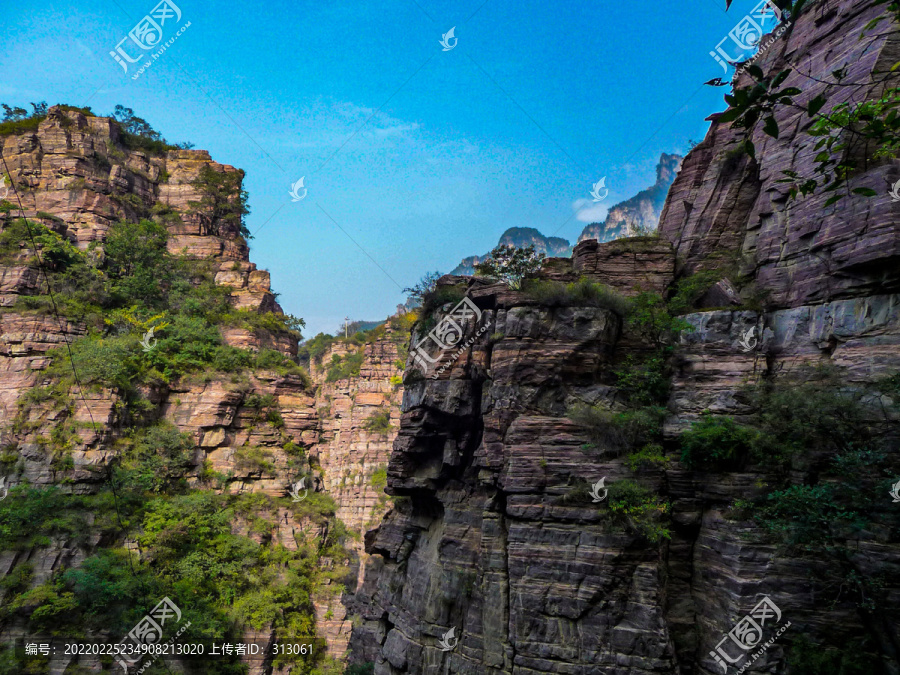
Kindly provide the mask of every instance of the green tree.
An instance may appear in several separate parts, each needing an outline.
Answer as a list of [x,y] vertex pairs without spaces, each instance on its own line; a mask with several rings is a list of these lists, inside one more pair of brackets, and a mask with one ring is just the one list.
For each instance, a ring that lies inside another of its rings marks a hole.
[[438,279],[443,275],[438,271],[426,273],[413,287],[404,288],[403,292],[407,294],[408,298],[423,303],[426,296],[434,292],[436,288]]
[[121,105],[117,105],[112,115],[115,120],[119,122],[123,129],[126,133],[157,141],[165,141],[160,133],[153,129],[151,125],[145,119],[135,115],[133,109],[125,107]]
[[521,288],[522,281],[528,276],[534,274],[540,270],[545,257],[544,253],[537,253],[534,246],[519,247],[509,246],[501,244],[494,248],[484,262],[475,266],[477,274],[506,282],[510,287],[517,290]]
[[169,261],[166,246],[168,235],[166,230],[163,226],[148,220],[143,220],[138,223],[119,223],[111,227],[104,247],[105,257],[104,267],[113,284],[115,297],[126,303],[141,302],[150,306],[158,306],[164,299],[164,289],[170,276]]
[[250,213],[247,203],[249,196],[242,186],[244,171],[218,171],[207,165],[201,169],[198,177],[190,184],[202,194],[200,201],[189,201],[189,205],[200,217],[207,234],[220,235],[224,223],[226,231],[238,232],[246,239],[253,238],[243,218]]
[[27,110],[20,107],[11,107],[6,104],[1,104],[4,112],[3,122],[16,122],[21,121],[29,117]]

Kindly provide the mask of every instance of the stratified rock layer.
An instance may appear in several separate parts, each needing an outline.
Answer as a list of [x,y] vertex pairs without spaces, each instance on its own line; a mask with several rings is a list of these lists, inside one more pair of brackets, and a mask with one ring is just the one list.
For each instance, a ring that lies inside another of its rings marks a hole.
[[[346,545],[356,554],[354,578],[347,580],[345,591],[314,598],[319,630],[328,640],[329,652],[336,657],[344,657],[351,632],[350,612],[354,611],[353,596],[365,579],[367,555],[363,545],[365,533],[377,526],[388,507],[389,499],[384,492],[384,474],[399,424],[401,391],[399,382],[403,363],[400,359],[400,344],[406,337],[396,335],[388,324],[384,336],[362,346],[364,354],[359,375],[333,381],[328,380],[326,367],[334,355],[345,356],[349,351],[343,343],[334,344],[322,357],[322,366],[313,365],[313,377],[317,384],[316,405],[319,421],[319,439],[314,452],[322,470],[322,488],[337,504],[337,516],[356,537]],[[372,428],[372,418],[380,414],[387,416],[389,428]]]
[[[478,325],[466,325],[466,339],[490,322],[490,327],[437,380],[407,375],[401,426],[389,465],[389,492],[398,498],[378,530],[367,535],[371,571],[357,600],[367,599],[363,619],[350,641],[354,660],[375,662],[375,674],[649,675],[653,673],[712,675],[723,671],[710,654],[728,633],[765,595],[776,604],[792,628],[749,667],[750,672],[786,673],[786,647],[802,636],[819,645],[845,646],[851,636],[868,635],[891,673],[900,672],[900,544],[894,531],[854,531],[854,568],[865,577],[882,580],[877,617],[837,590],[826,598],[809,581],[826,563],[779,553],[764,531],[729,510],[733,502],[765,496],[778,477],[755,465],[738,472],[690,472],[671,451],[667,467],[632,471],[616,453],[583,449],[590,438],[565,415],[572,402],[599,403],[615,409],[621,400],[611,370],[641,347],[611,307],[546,307],[505,287],[473,281],[468,292],[483,313]],[[696,306],[714,308],[685,316],[695,330],[685,333],[673,359],[677,367],[664,430],[667,446],[705,411],[741,419],[751,411],[741,390],[763,378],[821,364],[841,368],[848,387],[873,383],[900,370],[900,204],[891,203],[884,187],[900,178],[896,159],[871,166],[851,183],[876,189],[880,197],[852,196],[825,210],[825,195],[786,205],[781,170],[811,171],[815,140],[798,131],[807,123],[792,111],[779,113],[780,140],[753,131],[757,160],[733,152],[743,134],[714,122],[705,140],[688,155],[669,195],[660,226],[663,241],[580,242],[570,261],[550,260],[543,276],[567,283],[583,275],[630,295],[639,290],[668,291],[677,274],[738,267],[756,283],[743,285],[745,307],[729,279],[722,279]],[[760,62],[766,71],[801,63],[819,80],[847,62],[848,81],[865,82],[873,69],[887,70],[899,59],[896,42],[857,40],[865,24],[884,10],[869,3],[828,0],[812,4]],[[603,478],[607,486],[628,477],[670,502],[671,537],[656,546],[612,525],[606,504],[576,499],[579,490]],[[883,395],[884,420],[897,434],[896,402]],[[795,73],[786,81],[815,96],[819,86]]]

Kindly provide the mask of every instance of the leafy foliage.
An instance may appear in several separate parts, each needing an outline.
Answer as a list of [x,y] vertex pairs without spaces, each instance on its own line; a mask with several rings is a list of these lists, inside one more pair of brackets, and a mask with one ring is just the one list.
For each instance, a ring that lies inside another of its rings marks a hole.
[[24,548],[49,543],[49,536],[63,534],[74,535],[84,530],[86,521],[81,507],[87,502],[66,495],[57,487],[41,490],[23,487],[10,489],[7,499],[0,500],[0,549]]
[[3,118],[0,122],[0,137],[28,131],[35,131],[41,122],[46,118],[48,107],[45,101],[38,103],[31,102],[32,112],[30,113],[25,109],[17,106],[11,107],[4,103],[0,105],[3,109]]
[[373,413],[365,419],[364,427],[366,430],[374,433],[385,434],[389,433],[393,427],[390,423],[390,410],[383,409]]
[[342,356],[336,354],[332,355],[332,359],[328,366],[326,377],[326,382],[332,382],[351,377],[355,377],[359,375],[362,364],[364,360],[365,353],[363,349],[360,349]]
[[517,247],[500,244],[492,250],[485,261],[475,266],[476,274],[506,282],[511,288],[518,290],[526,277],[539,271],[546,256],[542,253],[537,253],[534,246]]
[[189,143],[174,145],[169,143],[143,118],[136,115],[132,109],[118,104],[110,116],[119,123],[122,133],[123,141],[126,147],[137,150],[143,150],[155,154],[162,154],[170,150],[181,148],[185,149],[193,146]]
[[752,430],[735,423],[732,418],[725,416],[714,416],[705,410],[700,420],[694,423],[690,429],[682,434],[679,439],[682,447],[681,461],[690,468],[715,469],[737,468],[749,457],[756,435]]
[[[794,170],[785,170],[781,182],[789,184],[788,198],[793,199],[820,191],[826,194],[831,193],[824,205],[830,205],[851,194],[872,197],[878,193],[867,187],[850,188],[849,181],[856,172],[866,169],[871,162],[897,156],[900,148],[900,90],[896,87],[883,90],[877,98],[868,100],[842,94],[845,101],[824,112],[834,89],[853,87],[858,91],[876,84],[889,82],[900,66],[899,62],[883,73],[873,73],[873,78],[884,77],[879,81],[854,84],[844,82],[849,64],[831,71],[832,81],[825,81],[826,89],[803,105],[795,101],[804,92],[797,86],[782,86],[792,73],[809,78],[797,69],[789,68],[767,76],[758,65],[751,65],[745,69],[755,82],[724,97],[731,107],[717,119],[721,123],[733,122],[735,127],[751,131],[762,119],[764,133],[777,139],[781,133],[774,113],[781,107],[792,108],[806,114],[811,123],[805,131],[818,139],[814,148],[819,152],[814,160],[816,167],[812,176],[802,177]],[[874,0],[873,5],[888,5],[887,13],[871,21],[864,29],[860,39],[869,37],[866,33],[885,20],[900,21],[900,3],[889,0]],[[740,148],[755,159],[755,148],[748,133]],[[804,3],[796,2],[793,11],[798,14]],[[884,36],[872,36],[873,41]]]
[[615,412],[600,405],[589,406],[582,404],[576,404],[567,410],[567,416],[576,424],[586,430],[594,445],[613,449],[618,452],[624,449],[633,448],[657,439],[665,413],[665,408],[650,406]]
[[630,307],[628,300],[620,294],[607,286],[583,278],[568,284],[551,280],[529,279],[522,284],[523,290],[527,296],[538,301],[542,306],[557,307],[598,307],[611,310],[620,316],[625,315]]
[[653,346],[661,354],[671,352],[671,347],[678,335],[683,331],[694,330],[691,325],[676,315],[672,307],[657,293],[646,291],[640,291],[632,300],[627,319],[628,325]]
[[434,292],[437,287],[437,282],[443,275],[437,271],[433,271],[425,274],[414,286],[405,288],[403,290],[411,300],[415,301],[419,304],[423,304],[425,297]]
[[[205,165],[191,185],[202,194],[200,201],[189,201],[188,205],[199,215],[207,234],[218,235],[228,232],[237,232],[246,239],[251,239],[252,235],[247,227],[244,219],[250,212],[247,204],[249,196],[242,186],[244,171],[217,171],[209,165]],[[221,228],[225,224],[225,231]]]
[[639,484],[630,480],[620,480],[612,483],[608,489],[608,505],[609,513],[613,520],[622,524],[628,529],[640,535],[652,543],[657,543],[661,540],[670,538],[670,533],[663,520],[669,509],[668,504]]
[[381,491],[387,486],[387,474],[386,467],[382,465],[377,468],[373,473],[371,477],[371,484],[374,489]]
[[349,665],[344,672],[344,675],[374,675],[374,662],[366,662],[368,663],[353,665]]
[[876,661],[865,647],[866,640],[852,640],[847,644],[836,648],[832,645],[815,645],[804,634],[794,639],[789,651],[787,660],[791,675],[870,675],[881,671]]

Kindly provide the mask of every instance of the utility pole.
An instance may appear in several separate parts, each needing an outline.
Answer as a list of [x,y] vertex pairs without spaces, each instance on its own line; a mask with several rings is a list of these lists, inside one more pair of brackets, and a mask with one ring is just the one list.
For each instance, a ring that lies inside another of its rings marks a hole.
[[349,319],[349,317],[345,317],[345,339],[349,338],[348,337]]

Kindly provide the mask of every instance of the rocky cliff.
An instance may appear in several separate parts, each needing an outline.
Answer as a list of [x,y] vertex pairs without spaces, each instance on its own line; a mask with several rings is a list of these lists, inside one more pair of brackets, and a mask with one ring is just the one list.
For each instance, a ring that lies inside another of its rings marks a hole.
[[[404,361],[401,356],[405,349],[406,332],[396,331],[389,322],[380,336],[373,336],[361,346],[337,342],[327,349],[319,362],[312,364],[312,375],[317,384],[316,401],[320,433],[315,453],[322,470],[322,482],[318,487],[334,499],[337,515],[355,537],[347,546],[352,553],[354,572],[345,582],[346,589],[317,603],[318,624],[327,636],[334,656],[343,657],[350,639],[352,615],[356,610],[352,597],[365,580],[367,554],[364,548],[364,535],[376,526],[388,508],[389,498],[384,492],[387,464],[398,427]],[[345,378],[329,372],[328,364],[358,352],[362,358],[358,373]]]
[[[872,188],[876,197],[855,193],[825,208],[826,194],[788,201],[782,169],[808,175],[817,150],[803,114],[789,105],[777,111],[780,138],[714,121],[704,141],[689,154],[668,196],[656,238],[580,242],[570,260],[549,260],[538,280],[517,293],[504,285],[445,276],[431,319],[416,329],[419,340],[465,295],[476,304],[459,344],[472,344],[436,379],[408,364],[399,434],[388,466],[388,492],[397,499],[379,528],[366,537],[371,570],[356,600],[366,599],[363,621],[350,640],[355,660],[375,661],[377,675],[408,673],[698,673],[900,673],[900,514],[890,486],[900,479],[900,297],[897,284],[900,206],[886,197],[885,184],[897,181],[900,163],[887,157],[855,172],[852,185]],[[896,26],[861,41],[859,34],[886,9],[884,3],[826,1],[810,3],[759,63],[765,72],[796,66],[786,81],[812,100],[833,69],[848,67],[846,96],[878,97],[885,84],[866,84],[898,61]],[[755,144],[755,156],[740,150],[749,135]]]
[[[169,146],[157,138],[130,135],[117,121],[60,105],[0,135],[9,192],[0,206],[0,421],[2,476],[0,513],[0,642],[52,634],[117,642],[166,594],[196,625],[185,639],[246,639],[271,647],[275,640],[325,638],[301,658],[247,660],[252,673],[297,671],[297,665],[337,668],[350,632],[340,589],[355,563],[363,533],[388,503],[379,488],[397,421],[399,359],[405,337],[398,334],[364,345],[360,372],[331,380],[320,370],[314,380],[296,364],[299,334],[291,317],[284,317],[269,286],[269,275],[251,263],[242,220],[242,171],[212,161],[208,153]],[[51,667],[80,667],[98,673],[103,659],[62,657],[60,650]],[[233,658],[216,662],[181,661],[190,672],[219,672]],[[2,651],[3,666],[25,668],[22,652]],[[387,424],[367,431],[367,418],[374,411],[387,411]],[[122,583],[135,585],[123,595],[107,590]]]

